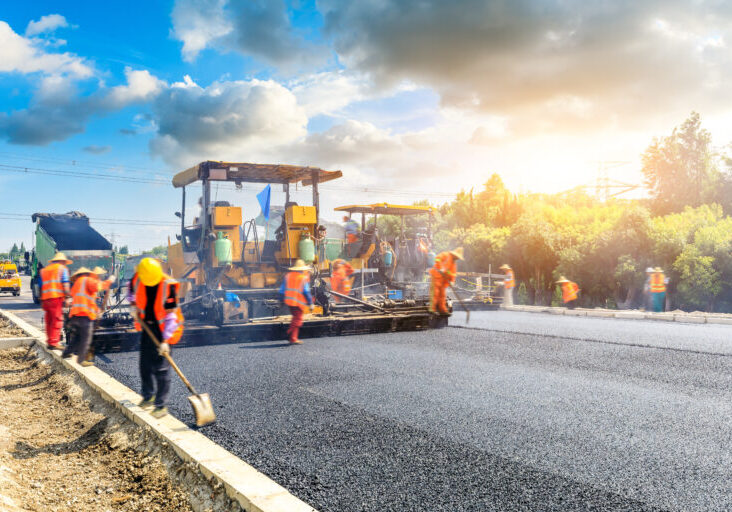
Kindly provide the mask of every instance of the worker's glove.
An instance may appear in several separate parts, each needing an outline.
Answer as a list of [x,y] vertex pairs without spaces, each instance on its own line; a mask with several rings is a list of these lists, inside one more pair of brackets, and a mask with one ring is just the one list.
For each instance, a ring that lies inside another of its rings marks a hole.
[[64,300],[64,307],[69,307],[72,305],[72,301],[71,297],[65,297]]
[[115,275],[111,275],[107,280],[110,284],[112,284],[116,282],[116,277]]
[[162,334],[163,340],[170,339],[178,328],[178,318],[174,312],[170,312],[165,316],[164,321],[164,325]]
[[159,347],[158,350],[159,355],[163,356],[164,355],[169,355],[170,353],[170,345],[166,342],[162,342]]

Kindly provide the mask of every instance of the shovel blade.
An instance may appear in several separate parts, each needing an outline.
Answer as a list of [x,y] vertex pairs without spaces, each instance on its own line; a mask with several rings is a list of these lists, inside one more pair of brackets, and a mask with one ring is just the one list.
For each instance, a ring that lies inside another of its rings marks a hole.
[[196,421],[196,425],[200,427],[215,422],[216,418],[210,398],[209,393],[203,393],[201,394],[188,396],[188,399],[192,407]]

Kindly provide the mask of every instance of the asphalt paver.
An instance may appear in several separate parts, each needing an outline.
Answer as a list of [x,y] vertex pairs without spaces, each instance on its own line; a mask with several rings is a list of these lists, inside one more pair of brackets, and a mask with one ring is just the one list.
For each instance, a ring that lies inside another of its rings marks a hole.
[[[495,312],[473,313],[478,329],[450,328],[428,332],[383,334],[306,340],[303,346],[289,346],[281,342],[249,343],[174,349],[174,357],[197,387],[211,394],[219,422],[200,430],[321,511],[409,510],[732,510],[732,481],[729,476],[732,459],[732,357],[696,350],[685,337],[672,348],[639,346],[636,339],[674,336],[668,326],[650,322],[635,323],[636,337],[628,337],[623,328],[613,337],[613,321],[604,321],[596,341],[581,340],[593,334],[591,325],[577,338],[529,332],[523,323],[544,316],[500,312],[502,324],[498,331],[490,330]],[[103,355],[98,365],[129,386],[139,388],[137,352]],[[176,381],[170,410],[184,421],[193,422],[184,387]],[[552,325],[574,325],[598,320],[551,317]],[[718,326],[687,326],[699,328],[696,335],[716,340]]]

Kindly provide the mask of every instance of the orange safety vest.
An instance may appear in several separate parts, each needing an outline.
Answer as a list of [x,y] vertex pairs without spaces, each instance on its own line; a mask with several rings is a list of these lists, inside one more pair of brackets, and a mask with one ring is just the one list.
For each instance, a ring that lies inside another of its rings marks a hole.
[[453,283],[455,280],[457,268],[455,258],[448,252],[443,252],[436,256],[434,265],[430,272],[434,282],[440,282],[445,277],[449,283]]
[[665,275],[662,273],[652,273],[650,281],[650,289],[651,293],[660,293],[666,291],[665,280]]
[[515,287],[514,273],[513,270],[507,269],[506,272],[506,276],[503,283],[504,283],[504,288],[507,289],[511,289]]
[[333,272],[331,279],[331,286],[333,290],[339,293],[346,295],[350,294],[351,288],[351,281],[348,277],[348,270],[346,266],[348,264],[343,264],[337,269]]
[[88,276],[82,276],[76,280],[71,290],[72,302],[71,308],[69,314],[70,317],[81,316],[87,316],[92,321],[96,319],[99,313],[99,308],[96,301],[96,294],[102,287],[100,282],[96,277]]
[[53,263],[41,269],[41,278],[42,282],[41,293],[41,300],[45,300],[62,297],[66,295],[61,279],[63,271],[66,267],[62,264],[58,263]]
[[566,283],[562,283],[563,302],[566,303],[573,300],[577,299],[578,295],[579,288],[577,284],[571,281]]
[[[184,328],[184,318],[178,306],[173,310],[165,310],[165,301],[169,295],[171,287],[174,289],[177,296],[179,290],[180,284],[171,277],[163,273],[163,278],[158,286],[154,307],[155,317],[158,322],[161,333],[164,332],[165,318],[168,313],[173,312],[177,315],[178,327],[172,336],[167,340],[158,340],[165,341],[170,345],[177,344],[182,335]],[[135,302],[140,319],[144,319],[147,302],[147,297],[146,286],[136,286],[135,293]],[[137,322],[135,322],[135,329],[141,332],[142,326]]]
[[304,272],[297,272],[293,271],[288,273],[285,277],[285,286],[284,303],[289,306],[298,307],[304,311],[309,311],[309,304],[303,292],[305,283],[309,280],[309,274]]

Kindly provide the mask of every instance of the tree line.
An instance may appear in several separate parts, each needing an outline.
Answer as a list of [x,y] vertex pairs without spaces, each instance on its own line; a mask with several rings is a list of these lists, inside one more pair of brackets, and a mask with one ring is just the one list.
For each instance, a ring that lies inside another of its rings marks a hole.
[[668,292],[673,309],[732,312],[732,159],[713,148],[710,133],[702,128],[699,115],[694,113],[668,136],[654,139],[642,156],[642,170],[649,197],[635,200],[612,198],[603,202],[578,189],[558,194],[512,194],[497,174],[492,175],[479,192],[464,192],[440,208],[435,244],[439,250],[460,245],[465,246],[467,269],[481,273],[507,262],[515,271],[519,289],[518,300],[531,304],[550,304],[556,292],[555,280],[562,275],[577,282],[582,290],[580,304],[589,307],[637,307],[641,302],[646,267],[661,266],[670,280]]

